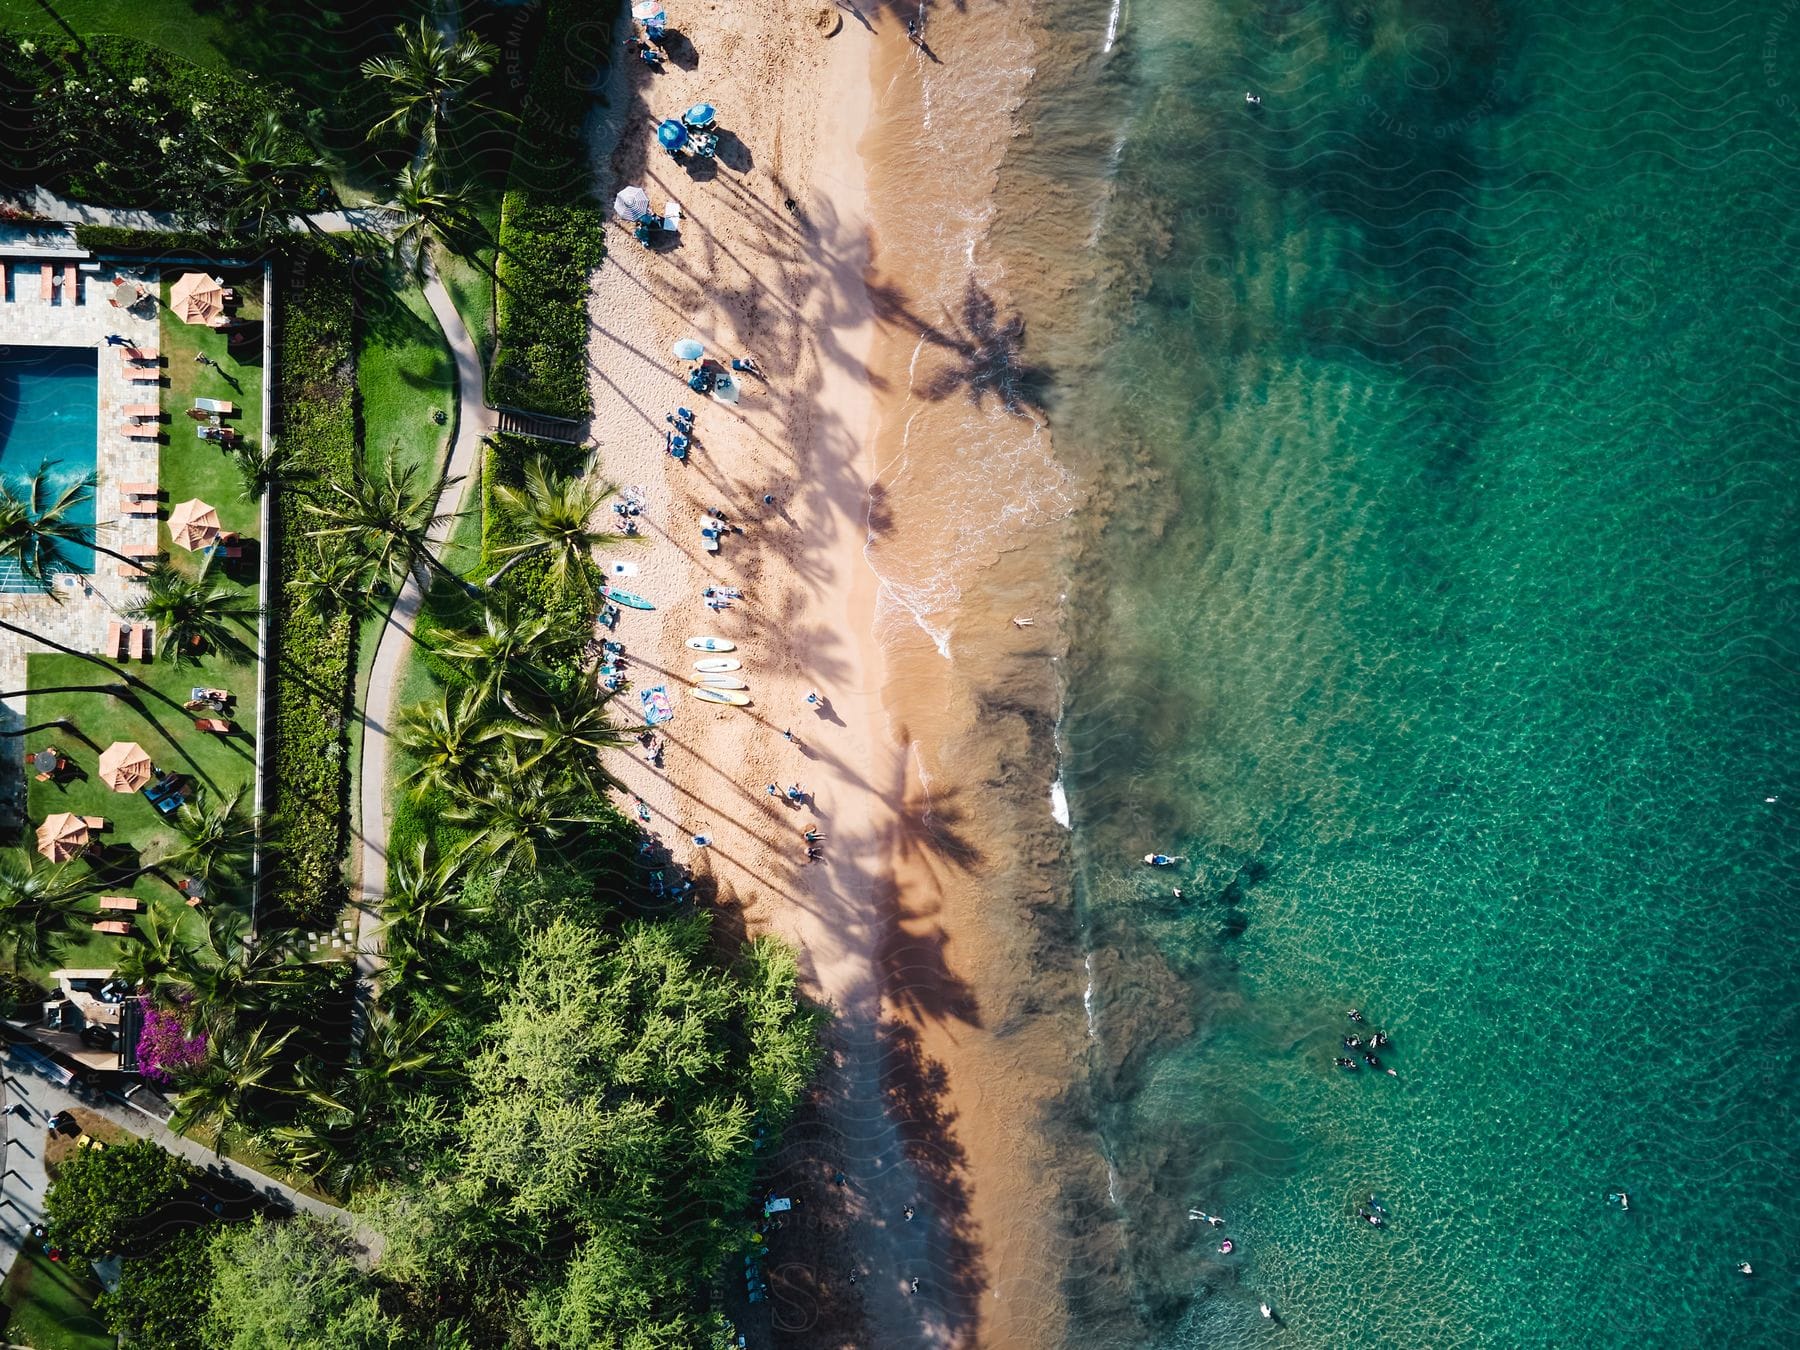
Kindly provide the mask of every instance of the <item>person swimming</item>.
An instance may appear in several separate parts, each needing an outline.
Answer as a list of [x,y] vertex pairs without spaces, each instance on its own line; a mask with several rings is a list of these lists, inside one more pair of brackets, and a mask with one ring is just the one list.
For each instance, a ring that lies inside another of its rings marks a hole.
[[1342,1040],[1345,1047],[1354,1050],[1360,1050],[1363,1046],[1363,1042],[1359,1036],[1353,1033]]
[[1219,1245],[1219,1252],[1222,1254],[1230,1254],[1234,1249],[1234,1244],[1231,1239],[1226,1239]]
[[1347,1017],[1354,1023],[1360,1023],[1364,1021],[1364,1017],[1357,1008],[1348,1009]]
[[1391,1045],[1390,1039],[1382,1032],[1378,1030],[1372,1033],[1369,1042],[1371,1047],[1377,1049],[1386,1048]]
[[1617,1203],[1623,1211],[1629,1211],[1629,1201],[1628,1194],[1621,1191],[1607,1194],[1608,1204]]
[[1364,1207],[1359,1207],[1357,1213],[1374,1227],[1382,1227],[1385,1221],[1383,1215]]
[[1753,1269],[1751,1263],[1744,1261],[1737,1263],[1736,1267],[1739,1273],[1747,1277],[1753,1275]]
[[1344,1057],[1337,1057],[1334,1061],[1335,1065],[1342,1069],[1353,1071],[1358,1070],[1358,1066],[1355,1060]]
[[1210,1215],[1197,1208],[1190,1208],[1188,1215],[1190,1221],[1203,1221],[1214,1227],[1222,1227],[1225,1221],[1220,1217]]
[[1370,1067],[1378,1069],[1382,1067],[1377,1057],[1370,1051],[1365,1050],[1362,1056],[1363,1059]]

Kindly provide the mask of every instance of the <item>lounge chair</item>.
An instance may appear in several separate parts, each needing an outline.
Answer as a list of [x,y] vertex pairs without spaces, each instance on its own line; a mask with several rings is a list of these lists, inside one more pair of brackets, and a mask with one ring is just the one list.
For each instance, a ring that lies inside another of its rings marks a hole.
[[136,653],[139,660],[147,662],[152,661],[154,654],[154,625],[150,624],[140,625],[135,631],[137,643]]
[[233,696],[230,691],[222,688],[206,687],[190,687],[190,697],[197,700],[208,700],[222,704],[230,702]]
[[65,303],[70,304],[79,304],[81,300],[81,292],[76,263],[65,263],[63,269],[63,284]]
[[109,828],[108,822],[105,817],[85,816],[81,818],[84,825],[91,831],[101,832]]
[[196,730],[218,734],[230,734],[234,731],[233,724],[229,719],[215,718],[194,719],[193,725]]
[[122,410],[125,416],[134,418],[160,421],[163,415],[160,406],[156,404],[136,404],[125,406]]
[[119,491],[124,498],[136,500],[149,499],[154,500],[160,498],[160,490],[157,485],[148,483],[125,483],[120,485]]
[[202,902],[202,897],[197,895],[188,897],[186,901],[187,907],[196,908],[200,906]]
[[41,299],[46,303],[53,302],[54,294],[52,276],[53,278],[53,266],[48,263],[42,263],[40,267],[40,287]]
[[8,262],[0,260],[0,302],[10,302],[12,298],[11,286],[12,282],[12,265]]
[[160,440],[162,433],[160,423],[133,422],[122,425],[121,430],[127,438],[137,440]]
[[230,401],[196,397],[193,404],[195,408],[222,416],[234,415],[237,411],[234,403]]
[[132,922],[125,920],[103,920],[94,923],[91,928],[94,932],[118,936],[125,936],[131,934],[133,927]]
[[120,348],[122,362],[130,363],[158,364],[160,360],[159,349],[152,347],[139,347],[126,345]]
[[141,903],[136,897],[122,896],[102,896],[99,901],[99,910],[123,913],[139,913]]
[[126,655],[126,638],[124,629],[120,621],[114,620],[109,622],[103,654],[115,659],[123,659]]

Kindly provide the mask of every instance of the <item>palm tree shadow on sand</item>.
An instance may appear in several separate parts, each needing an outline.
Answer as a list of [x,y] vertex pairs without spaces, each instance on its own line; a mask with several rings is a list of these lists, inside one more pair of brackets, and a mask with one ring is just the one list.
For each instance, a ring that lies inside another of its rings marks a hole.
[[872,283],[869,287],[870,302],[881,321],[915,328],[925,342],[945,353],[950,358],[914,390],[929,401],[942,401],[962,392],[977,407],[993,396],[1008,413],[1023,417],[1046,411],[1051,383],[1049,368],[1031,362],[1025,357],[1026,322],[1017,311],[1003,318],[994,297],[970,277],[956,314],[946,311],[940,324],[929,323],[913,312],[901,292],[890,284]]

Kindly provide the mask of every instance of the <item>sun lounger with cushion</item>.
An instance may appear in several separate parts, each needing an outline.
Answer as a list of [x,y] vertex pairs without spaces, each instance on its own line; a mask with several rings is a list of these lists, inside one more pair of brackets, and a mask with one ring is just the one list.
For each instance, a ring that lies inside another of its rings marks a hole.
[[218,718],[194,719],[194,726],[196,730],[219,734],[230,734],[234,728],[231,720]]
[[122,360],[127,363],[157,364],[160,360],[159,349],[152,347],[139,347],[126,345],[120,348]]
[[156,484],[138,482],[121,484],[119,489],[122,496],[129,499],[160,498],[160,490]]
[[198,409],[220,415],[232,415],[236,413],[235,404],[231,401],[196,397],[192,406]]
[[136,897],[122,896],[102,896],[99,901],[99,908],[103,911],[110,911],[124,913],[135,913],[139,912],[141,902]]
[[52,265],[44,262],[40,267],[40,287],[41,299],[47,303],[53,301]]
[[137,645],[136,652],[138,659],[147,662],[153,660],[154,648],[154,624],[146,624],[138,627],[135,631]]
[[134,404],[124,406],[123,411],[125,416],[139,419],[160,420],[163,414],[159,404]]
[[92,930],[96,932],[118,936],[128,935],[134,930],[131,922],[124,920],[104,920],[96,922],[92,925]]
[[76,263],[65,263],[63,269],[64,304],[79,304],[81,299],[80,287]]
[[124,629],[120,621],[112,619],[108,626],[105,646],[102,653],[115,659],[126,657],[126,641]]
[[105,817],[85,816],[81,818],[85,826],[92,831],[105,831],[108,827],[108,823]]
[[120,429],[128,439],[141,440],[159,440],[163,434],[159,423],[134,422],[125,424]]

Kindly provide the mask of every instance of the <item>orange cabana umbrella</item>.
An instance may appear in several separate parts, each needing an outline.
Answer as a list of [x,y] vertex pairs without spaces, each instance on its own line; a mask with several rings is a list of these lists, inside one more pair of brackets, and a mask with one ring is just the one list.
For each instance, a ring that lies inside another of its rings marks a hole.
[[132,793],[139,791],[149,783],[153,775],[153,767],[149,754],[136,742],[116,742],[99,756],[98,769],[101,781],[115,792]]
[[220,530],[220,521],[215,509],[200,499],[191,499],[175,506],[171,511],[168,522],[171,537],[178,546],[191,551],[204,547],[214,541]]
[[188,323],[209,325],[224,315],[224,300],[222,283],[203,273],[188,273],[181,276],[170,288],[169,307],[176,316]]
[[37,848],[39,853],[53,862],[66,862],[78,857],[90,842],[90,830],[82,817],[68,812],[49,815],[37,831]]

